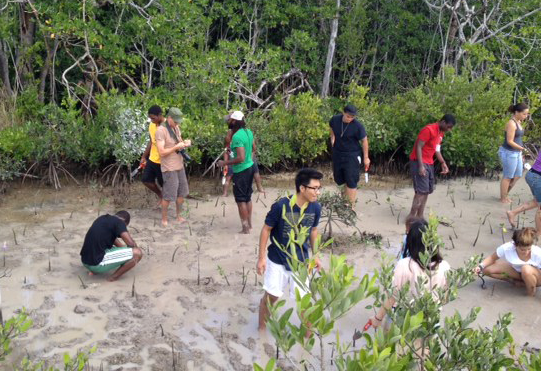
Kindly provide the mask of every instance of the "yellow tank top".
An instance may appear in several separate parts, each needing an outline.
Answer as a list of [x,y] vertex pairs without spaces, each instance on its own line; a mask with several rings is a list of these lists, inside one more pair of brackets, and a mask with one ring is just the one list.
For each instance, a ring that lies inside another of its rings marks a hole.
[[157,149],[155,135],[157,129],[157,125],[152,122],[149,125],[149,132],[151,139],[151,148],[149,158],[149,160],[155,163],[160,164],[160,157],[159,153]]

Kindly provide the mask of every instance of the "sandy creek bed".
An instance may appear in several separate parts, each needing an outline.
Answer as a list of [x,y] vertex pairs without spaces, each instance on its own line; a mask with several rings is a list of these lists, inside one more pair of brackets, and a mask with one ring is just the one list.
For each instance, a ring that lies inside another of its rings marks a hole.
[[[190,189],[209,201],[189,200],[191,236],[188,225],[159,227],[159,212],[152,208],[155,202],[138,181],[129,192],[129,201],[123,206],[133,215],[129,230],[145,254],[142,263],[115,283],[108,283],[101,276],[88,277],[79,260],[79,251],[87,229],[98,214],[111,213],[118,209],[113,201],[121,202],[125,195],[93,185],[83,187],[69,186],[57,192],[44,187],[15,185],[1,197],[0,243],[7,242],[6,265],[12,275],[0,280],[4,319],[23,306],[30,311],[34,322],[32,329],[15,343],[15,350],[5,364],[17,363],[28,353],[32,359],[45,358],[51,363],[60,362],[63,354],[96,345],[98,349],[91,359],[92,366],[113,370],[172,370],[173,346],[176,370],[251,370],[253,361],[262,364],[276,351],[271,334],[261,337],[256,329],[258,303],[262,293],[260,278],[256,282],[254,272],[258,234],[271,202],[285,189],[294,190],[291,174],[283,174],[264,181],[269,185],[267,197],[254,204],[254,232],[250,235],[237,234],[240,225],[233,196],[216,201],[217,193],[214,185],[192,182]],[[455,266],[474,253],[492,253],[501,241],[500,223],[506,223],[505,211],[508,207],[497,202],[498,182],[476,178],[469,187],[464,179],[440,182],[436,191],[429,199],[428,208],[453,222],[458,238],[449,227],[441,226],[439,230],[446,243],[445,258]],[[357,208],[360,219],[358,226],[364,231],[383,234],[383,248],[352,244],[341,248],[355,265],[358,274],[370,273],[378,264],[378,257],[384,252],[396,254],[413,193],[408,181],[378,182],[376,177],[369,183],[370,191],[363,183]],[[476,304],[483,308],[477,324],[484,327],[493,324],[501,313],[512,311],[516,317],[511,329],[517,343],[541,348],[541,339],[536,330],[540,324],[540,298],[527,298],[522,289],[488,279],[486,291],[476,282],[461,290],[458,300],[445,307],[444,312],[449,313],[458,310],[463,313]],[[354,328],[364,324],[370,313],[361,305],[338,324],[342,338],[350,337]],[[527,185],[522,179],[512,195],[515,205],[531,198]],[[197,285],[197,241],[200,241],[201,285]],[[489,212],[488,221],[482,226],[477,247],[472,247],[480,223]],[[521,217],[521,224],[534,225],[532,211]],[[245,290],[241,294],[243,266],[249,273]],[[231,285],[227,285],[218,272],[218,264],[223,268]],[[453,236],[455,248],[451,248],[449,235]],[[175,261],[171,261],[173,252],[178,246]],[[84,290],[78,277],[89,287]],[[135,296],[131,295],[135,277]],[[395,214],[391,214],[388,196]],[[448,193],[454,195],[455,207]]]

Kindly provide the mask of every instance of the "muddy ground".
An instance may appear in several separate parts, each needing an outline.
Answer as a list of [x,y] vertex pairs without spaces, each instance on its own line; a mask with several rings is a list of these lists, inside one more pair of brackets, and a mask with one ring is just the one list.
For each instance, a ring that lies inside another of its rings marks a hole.
[[[254,232],[250,235],[239,235],[240,225],[233,197],[218,198],[219,183],[191,180],[191,192],[198,198],[188,200],[187,214],[190,224],[171,224],[166,228],[160,227],[159,211],[154,208],[155,200],[138,181],[129,187],[103,188],[96,183],[83,186],[69,185],[57,191],[34,184],[11,184],[9,191],[1,196],[0,243],[6,241],[5,266],[11,275],[0,280],[4,319],[23,307],[30,312],[34,322],[32,329],[15,343],[15,349],[4,365],[9,368],[28,355],[32,359],[45,359],[50,364],[61,362],[63,353],[98,346],[90,364],[97,370],[101,365],[107,370],[168,370],[174,368],[180,370],[251,370],[254,362],[265,364],[268,357],[276,354],[271,334],[260,335],[256,329],[258,303],[262,294],[261,279],[254,274],[258,234],[270,205],[285,190],[294,191],[292,173],[263,177],[268,192],[266,198],[254,194]],[[455,267],[474,254],[491,254],[502,240],[502,226],[508,226],[504,212],[510,207],[497,202],[499,182],[493,180],[464,178],[439,182],[436,192],[430,196],[427,208],[451,222],[454,228],[439,226],[445,242],[444,257]],[[408,179],[373,177],[368,184],[361,184],[357,208],[359,219],[357,226],[363,231],[381,234],[384,240],[380,247],[346,238],[353,230],[335,231],[343,242],[336,251],[346,254],[360,275],[374,271],[383,253],[396,255],[413,194]],[[115,283],[109,283],[101,276],[89,277],[80,263],[79,252],[87,229],[98,215],[116,212],[121,206],[133,215],[129,231],[145,254],[142,263]],[[491,326],[501,313],[512,312],[516,316],[511,328],[517,344],[529,343],[531,347],[541,348],[541,337],[535,334],[540,322],[539,308],[540,294],[535,298],[527,298],[522,289],[488,279],[486,290],[482,290],[478,281],[461,290],[458,300],[445,307],[446,314],[458,310],[463,314],[475,305],[483,307],[477,326]],[[363,325],[371,313],[361,305],[337,325],[343,338],[350,337],[354,328]],[[515,206],[530,199],[530,191],[522,179],[512,194]],[[534,215],[532,211],[520,217],[520,225],[532,226]],[[509,240],[512,232],[507,228],[503,238]],[[326,190],[335,190],[334,186],[327,181]],[[472,246],[481,224],[477,245]],[[218,265],[222,268],[227,280],[219,273]],[[0,273],[4,269],[0,255]],[[328,252],[322,261],[328,262]],[[247,278],[243,286],[243,271]],[[198,285],[198,260],[200,265]]]

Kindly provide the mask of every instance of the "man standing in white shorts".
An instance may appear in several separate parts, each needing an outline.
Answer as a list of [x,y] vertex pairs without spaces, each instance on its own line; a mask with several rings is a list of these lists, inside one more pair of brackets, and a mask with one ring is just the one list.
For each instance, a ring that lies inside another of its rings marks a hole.
[[[267,302],[274,304],[283,294],[284,288],[288,282],[290,286],[290,296],[294,297],[296,285],[288,261],[289,257],[277,244],[284,248],[288,244],[291,227],[282,216],[284,208],[288,219],[296,224],[299,220],[301,208],[305,207],[304,216],[300,224],[309,228],[309,242],[307,241],[301,246],[295,246],[297,259],[304,262],[309,256],[309,247],[313,249],[317,236],[317,227],[321,213],[321,205],[316,201],[321,191],[321,185],[322,173],[313,169],[305,168],[298,172],[295,179],[296,191],[296,203],[291,210],[289,197],[284,197],[275,202],[266,216],[265,223],[261,231],[259,243],[259,258],[257,264],[257,273],[264,276],[264,283],[263,288],[266,292],[260,302],[259,315],[259,330],[265,330],[269,312]],[[316,268],[320,270],[321,264],[319,258],[315,257]],[[268,247],[267,255],[267,243],[271,236],[271,243]],[[301,295],[307,293],[299,287]]]

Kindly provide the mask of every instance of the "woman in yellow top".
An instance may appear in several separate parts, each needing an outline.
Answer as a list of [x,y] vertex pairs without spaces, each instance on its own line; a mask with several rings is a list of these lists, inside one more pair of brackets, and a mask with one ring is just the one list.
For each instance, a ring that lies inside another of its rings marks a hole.
[[161,204],[162,195],[161,188],[163,185],[160,157],[156,144],[155,134],[158,127],[162,125],[165,120],[161,107],[154,105],[148,111],[148,116],[150,121],[148,130],[149,132],[150,140],[141,158],[141,164],[144,168],[142,179],[144,185],[159,197],[158,208]]

